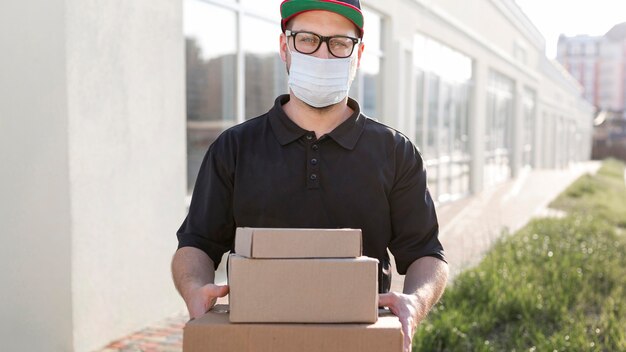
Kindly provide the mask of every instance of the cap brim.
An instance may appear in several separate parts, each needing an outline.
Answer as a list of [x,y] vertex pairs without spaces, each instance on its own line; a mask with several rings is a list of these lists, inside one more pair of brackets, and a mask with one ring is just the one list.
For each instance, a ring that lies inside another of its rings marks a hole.
[[363,31],[363,22],[364,24],[363,16],[359,9],[350,5],[343,3],[327,1],[286,1],[281,4],[281,15],[283,20],[283,24],[298,14],[304,12],[314,10],[325,10],[340,14],[354,23],[362,33]]

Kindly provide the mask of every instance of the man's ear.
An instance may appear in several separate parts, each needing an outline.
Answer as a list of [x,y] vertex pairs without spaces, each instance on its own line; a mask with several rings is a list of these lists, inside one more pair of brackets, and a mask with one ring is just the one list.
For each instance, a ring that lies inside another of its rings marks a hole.
[[283,62],[286,62],[287,58],[287,38],[285,34],[281,32],[280,37],[280,46],[279,51],[281,58]]
[[358,59],[357,68],[361,66],[360,65],[362,54],[364,50],[364,45],[361,41],[361,43],[359,43],[358,52]]

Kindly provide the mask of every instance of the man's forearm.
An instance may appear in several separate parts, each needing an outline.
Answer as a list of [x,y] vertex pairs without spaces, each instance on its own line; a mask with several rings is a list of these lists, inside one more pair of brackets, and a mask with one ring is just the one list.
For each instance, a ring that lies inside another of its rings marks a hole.
[[439,300],[445,289],[448,276],[448,264],[434,257],[423,257],[413,262],[409,267],[405,276],[403,293],[416,295],[421,308],[420,319],[424,318],[432,306]]
[[200,249],[192,247],[184,247],[177,250],[172,261],[172,273],[175,286],[183,298],[187,301],[191,289],[200,287],[210,283],[214,283],[214,278],[215,274],[214,263],[208,255]]

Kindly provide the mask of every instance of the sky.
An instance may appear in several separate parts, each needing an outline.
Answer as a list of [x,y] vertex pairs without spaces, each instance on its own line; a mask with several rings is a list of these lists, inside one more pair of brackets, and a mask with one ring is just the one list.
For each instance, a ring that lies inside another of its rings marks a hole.
[[598,36],[603,35],[615,25],[626,21],[626,1],[622,0],[515,0],[519,6],[542,34],[546,41],[546,54],[548,58],[555,58],[558,38],[561,33],[570,36],[584,34]]

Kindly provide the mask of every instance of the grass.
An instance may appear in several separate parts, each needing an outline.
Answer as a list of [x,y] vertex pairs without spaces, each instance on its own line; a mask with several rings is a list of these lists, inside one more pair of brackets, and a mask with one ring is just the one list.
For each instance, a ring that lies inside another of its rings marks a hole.
[[622,229],[626,229],[626,188],[624,180],[624,164],[614,159],[608,159],[603,165],[596,175],[586,175],[580,178],[550,204],[551,207],[561,209],[574,214],[593,214],[595,219],[604,221],[614,224]]
[[597,175],[581,177],[550,205],[566,211],[569,215],[562,219],[535,219],[518,232],[499,241],[478,266],[459,275],[429,316],[421,325],[414,338],[414,351],[626,351],[626,237],[623,230],[626,226],[626,187],[624,181],[624,164],[613,160],[605,161]]

